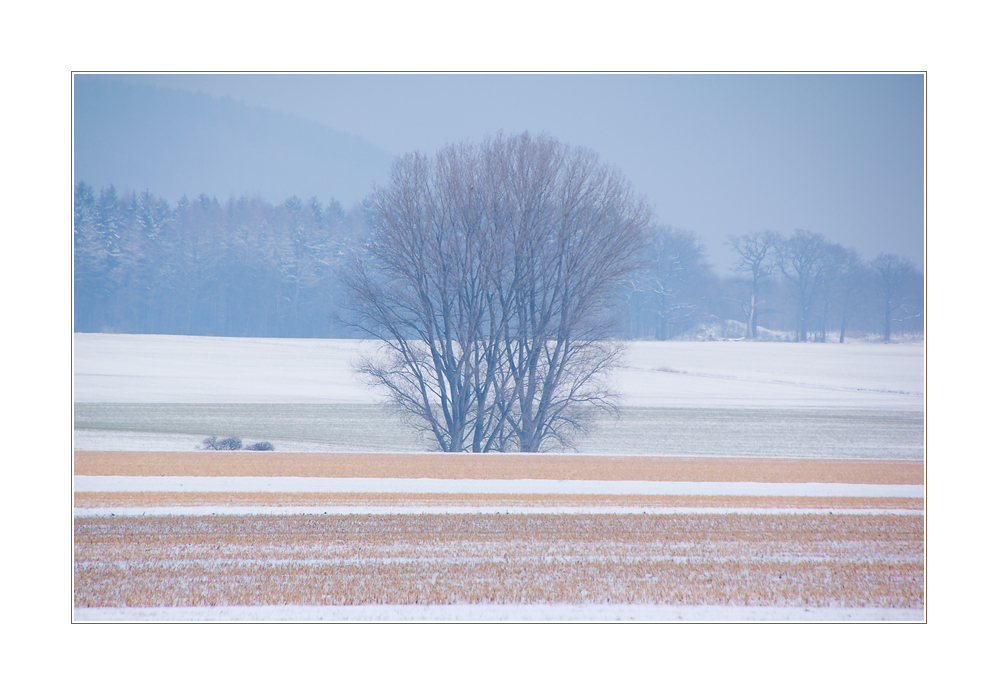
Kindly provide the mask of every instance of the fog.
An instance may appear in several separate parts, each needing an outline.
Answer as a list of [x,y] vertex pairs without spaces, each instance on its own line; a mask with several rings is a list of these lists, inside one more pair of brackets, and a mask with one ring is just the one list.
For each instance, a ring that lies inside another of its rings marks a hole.
[[274,204],[291,195],[339,200],[347,208],[387,177],[391,157],[415,150],[431,153],[448,142],[475,141],[499,130],[545,132],[565,142],[590,148],[619,169],[655,209],[659,221],[700,235],[718,272],[726,273],[734,258],[723,242],[730,236],[771,229],[786,235],[808,228],[870,258],[881,252],[902,254],[924,268],[924,80],[922,74],[886,75],[534,75],[318,75],[131,75],[75,76],[75,179],[99,188],[113,184],[120,190],[148,190],[173,202],[181,196],[259,194]]

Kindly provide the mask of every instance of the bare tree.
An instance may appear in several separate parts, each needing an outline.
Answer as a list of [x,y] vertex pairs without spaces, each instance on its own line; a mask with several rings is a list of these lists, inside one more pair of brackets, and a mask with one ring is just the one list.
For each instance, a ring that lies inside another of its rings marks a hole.
[[583,428],[589,407],[610,407],[613,398],[602,377],[617,359],[618,349],[607,339],[621,313],[611,306],[622,278],[635,267],[649,215],[644,203],[635,199],[620,174],[601,163],[593,152],[570,148],[551,138],[526,135],[489,138],[479,145],[447,146],[432,159],[413,153],[395,161],[390,183],[373,194],[374,230],[365,258],[359,258],[345,279],[356,317],[355,325],[382,342],[382,352],[358,366],[361,372],[389,394],[394,404],[445,451],[539,450],[555,445],[569,445],[573,431]]
[[918,272],[910,259],[893,254],[880,253],[871,263],[884,319],[884,342],[890,342],[893,321],[919,317],[921,313],[919,309],[921,302],[921,284],[918,280]]
[[761,233],[744,234],[740,237],[730,236],[728,243],[739,256],[739,259],[733,267],[733,271],[745,273],[751,277],[751,290],[748,302],[743,302],[743,309],[746,315],[746,339],[756,339],[756,325],[758,314],[760,281],[774,272],[779,235],[766,231]]
[[706,249],[694,232],[674,229],[670,226],[653,225],[648,232],[648,240],[642,258],[642,267],[629,278],[627,290],[629,307],[628,318],[628,334],[633,337],[653,337],[658,340],[671,339],[692,329],[706,312],[706,297],[713,280],[712,271],[706,259]]
[[855,249],[851,248],[840,251],[841,260],[831,293],[833,300],[837,305],[840,312],[839,343],[844,343],[845,335],[847,326],[864,304],[864,294],[869,286],[870,280],[869,268]]
[[[843,258],[821,234],[799,229],[790,238],[780,242],[777,247],[778,252],[777,259],[778,265],[783,275],[790,283],[797,306],[796,329],[796,339],[799,343],[808,341],[808,329],[813,324],[815,308],[819,308],[830,283],[843,262]],[[823,323],[828,317],[824,312],[821,316]],[[824,322],[821,328],[822,337],[824,332]]]
[[[821,259],[821,269],[814,289],[815,341],[826,343],[828,324],[837,308],[842,309],[844,317],[846,310],[844,303],[847,298],[842,297],[847,287],[847,269],[851,264],[857,264],[861,262],[857,253],[838,244],[826,241]],[[844,341],[844,328],[839,337]]]

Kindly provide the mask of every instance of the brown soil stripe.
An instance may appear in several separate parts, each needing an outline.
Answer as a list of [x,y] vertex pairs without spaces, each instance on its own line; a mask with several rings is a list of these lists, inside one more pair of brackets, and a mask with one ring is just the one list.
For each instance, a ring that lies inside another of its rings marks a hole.
[[181,476],[258,476],[483,479],[640,480],[737,482],[817,482],[871,484],[922,484],[925,479],[923,462],[810,459],[711,458],[635,456],[602,456],[559,454],[422,454],[231,452],[106,452],[74,451],[74,474],[79,475]]
[[923,500],[910,498],[844,498],[719,496],[647,496],[631,495],[611,496],[589,495],[509,495],[353,493],[175,493],[169,492],[113,493],[75,493],[74,506],[81,509],[116,507],[266,506],[375,506],[379,507],[426,506],[517,506],[532,507],[573,506],[593,507],[608,506],[720,508],[851,509],[924,509]]

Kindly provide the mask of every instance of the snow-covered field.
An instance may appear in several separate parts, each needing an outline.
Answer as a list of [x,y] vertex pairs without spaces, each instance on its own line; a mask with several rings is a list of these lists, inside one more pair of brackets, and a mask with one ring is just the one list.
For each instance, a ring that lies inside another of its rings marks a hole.
[[524,479],[520,480],[412,478],[336,478],[265,476],[101,476],[90,475],[74,477],[74,491],[79,492],[209,492],[232,493],[263,492],[276,493],[366,493],[516,495],[634,495],[826,497],[924,497],[924,487],[920,485],[833,483],[796,483],[700,481],[651,481]]
[[618,384],[625,405],[655,407],[740,408],[826,408],[922,411],[924,393],[923,344],[725,342],[628,342],[627,366],[620,371]]
[[[74,621],[617,621],[924,621],[924,488],[921,461],[924,455],[924,348],[920,344],[631,343],[627,363],[616,375],[623,405],[619,419],[603,418],[578,447],[590,457],[547,455],[527,461],[511,455],[429,457],[425,442],[396,422],[375,393],[356,380],[350,364],[372,345],[358,341],[294,340],[79,334],[74,339]],[[193,450],[209,434],[273,442],[279,453],[206,453]],[[406,454],[321,454],[331,452],[394,451]]]
[[227,622],[348,622],[353,621],[386,622],[615,622],[619,621],[666,622],[764,622],[854,621],[873,622],[923,621],[925,609],[893,608],[742,606],[674,606],[654,604],[505,604],[383,605],[345,606],[243,606],[74,608],[74,619],[78,621]]
[[[599,415],[593,432],[577,440],[577,450],[583,453],[614,454],[722,456],[786,456],[790,457],[923,459],[924,420],[921,412],[837,409],[793,408],[623,408],[617,416]],[[210,404],[80,403],[75,405],[75,449],[80,450],[192,451],[206,436],[240,436],[244,442],[271,441],[278,451],[297,452],[361,451],[414,452],[426,450],[429,444],[399,422],[384,406],[364,404]]]
[[[619,416],[600,415],[594,432],[576,442],[579,452],[716,456],[724,455],[920,459],[924,456],[924,347],[920,344],[811,344],[724,342],[629,342],[626,365],[616,375],[622,406]],[[133,335],[77,334],[74,338],[75,449],[191,451],[205,436],[240,436],[245,442],[269,440],[281,451],[421,451],[429,444],[398,422],[379,401],[381,395],[363,385],[352,372],[350,364],[372,344],[348,340],[292,340]]]
[[[616,375],[623,406],[666,408],[829,408],[922,411],[924,391],[924,345],[860,343],[835,344],[748,342],[630,342],[625,365]],[[375,349],[372,343],[355,340],[316,340],[145,335],[75,334],[74,339],[74,401],[78,403],[278,403],[379,404],[381,395],[367,387],[352,374],[351,365],[358,357]]]

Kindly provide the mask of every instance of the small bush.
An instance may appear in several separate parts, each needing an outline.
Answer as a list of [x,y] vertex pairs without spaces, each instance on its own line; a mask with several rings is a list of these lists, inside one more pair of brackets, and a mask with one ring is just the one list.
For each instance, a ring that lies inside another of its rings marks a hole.
[[217,442],[218,444],[218,437],[212,436],[204,439],[200,445],[195,448],[205,450],[218,450]]
[[237,437],[230,437],[223,439],[218,442],[220,450],[239,450],[243,448],[241,439]]
[[263,451],[274,451],[275,449],[274,445],[268,441],[264,441],[255,443],[246,447],[246,450]]
[[215,436],[204,438],[199,448],[205,450],[239,450],[243,448],[241,439],[237,437],[229,437],[220,439]]

